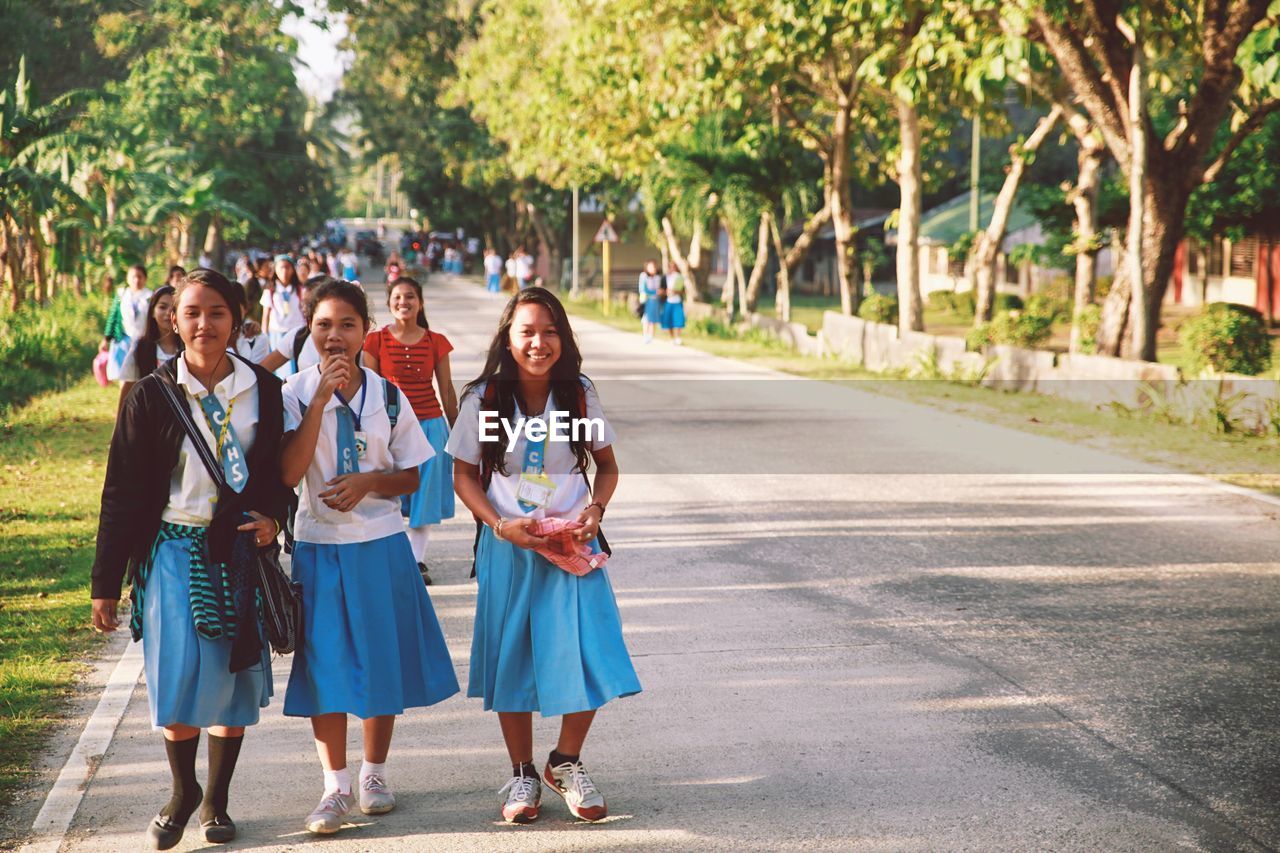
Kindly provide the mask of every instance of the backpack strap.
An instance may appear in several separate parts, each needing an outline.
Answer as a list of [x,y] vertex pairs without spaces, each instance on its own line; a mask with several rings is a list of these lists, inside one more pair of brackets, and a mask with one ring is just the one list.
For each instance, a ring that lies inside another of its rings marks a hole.
[[298,372],[298,363],[301,353],[310,334],[309,326],[304,326],[297,331],[293,340],[291,366],[294,373]]
[[400,410],[400,401],[398,388],[389,381],[385,376],[382,380],[384,388],[385,405],[391,430],[394,430],[397,423]]

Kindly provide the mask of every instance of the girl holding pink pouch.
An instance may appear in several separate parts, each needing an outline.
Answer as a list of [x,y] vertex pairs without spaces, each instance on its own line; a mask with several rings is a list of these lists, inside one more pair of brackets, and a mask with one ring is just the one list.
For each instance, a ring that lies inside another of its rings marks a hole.
[[[482,524],[476,544],[477,605],[467,695],[484,699],[484,709],[497,712],[514,773],[502,790],[507,796],[502,815],[508,823],[529,823],[538,817],[543,784],[562,797],[573,817],[593,822],[608,816],[607,802],[582,765],[581,750],[598,708],[613,699],[636,694],[642,690],[623,639],[618,609],[606,569],[598,567],[579,575],[560,568],[538,551],[563,548],[563,530],[544,537],[550,519],[571,523],[569,534],[590,553],[600,552],[599,524],[620,477],[613,450],[615,434],[605,418],[595,387],[581,372],[581,356],[562,305],[551,292],[537,286],[518,292],[506,306],[481,375],[466,386],[458,417],[445,449],[455,458],[454,491]],[[563,717],[559,739],[540,775],[533,763],[532,712]],[[531,423],[554,424],[559,412],[582,422],[583,429],[539,432]],[[524,425],[512,439],[506,429],[482,429],[481,417],[491,424],[495,418],[510,426]],[[594,462],[595,474],[589,485],[586,471]]]

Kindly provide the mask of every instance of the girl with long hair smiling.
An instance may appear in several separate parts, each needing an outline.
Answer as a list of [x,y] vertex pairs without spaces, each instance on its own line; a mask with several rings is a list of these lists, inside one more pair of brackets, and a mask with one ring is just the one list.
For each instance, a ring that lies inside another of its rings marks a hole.
[[[607,803],[580,761],[581,750],[598,709],[612,699],[635,694],[642,690],[624,643],[618,609],[607,573],[602,567],[581,576],[562,570],[534,550],[547,542],[531,529],[541,519],[575,521],[577,541],[598,547],[599,524],[620,478],[612,447],[615,436],[605,417],[594,385],[581,372],[582,358],[562,304],[550,291],[535,286],[519,292],[506,306],[481,375],[466,386],[461,409],[447,446],[455,461],[455,491],[480,523],[476,546],[477,605],[471,654],[468,696],[483,698],[485,710],[496,711],[513,769],[502,814],[507,823],[527,823],[538,818],[543,783],[563,798],[574,817],[592,822],[606,817]],[[571,431],[568,441],[533,442],[525,432],[509,452],[505,438],[481,441],[480,418],[488,410],[510,425],[527,416],[550,421],[555,411],[601,424],[594,439]],[[532,712],[563,718],[558,741],[540,775],[533,763]],[[594,482],[589,486],[586,472],[594,462]]]

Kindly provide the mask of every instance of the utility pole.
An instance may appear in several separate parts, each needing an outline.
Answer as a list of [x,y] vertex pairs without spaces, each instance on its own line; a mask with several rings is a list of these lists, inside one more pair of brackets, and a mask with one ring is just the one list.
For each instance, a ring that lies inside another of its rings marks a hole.
[[969,232],[976,232],[979,227],[979,192],[981,135],[980,119],[976,111],[971,126],[972,130],[971,147],[971,163],[969,213]]

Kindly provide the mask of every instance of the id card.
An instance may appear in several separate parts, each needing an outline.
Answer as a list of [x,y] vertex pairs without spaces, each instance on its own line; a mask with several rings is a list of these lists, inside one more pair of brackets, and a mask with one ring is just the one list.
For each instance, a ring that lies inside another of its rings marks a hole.
[[367,433],[362,430],[355,430],[354,435],[357,451],[357,459],[364,460],[367,456],[368,446]]
[[543,473],[534,474],[526,472],[521,475],[516,494],[519,500],[539,508],[544,508],[549,505],[557,487],[555,483]]

